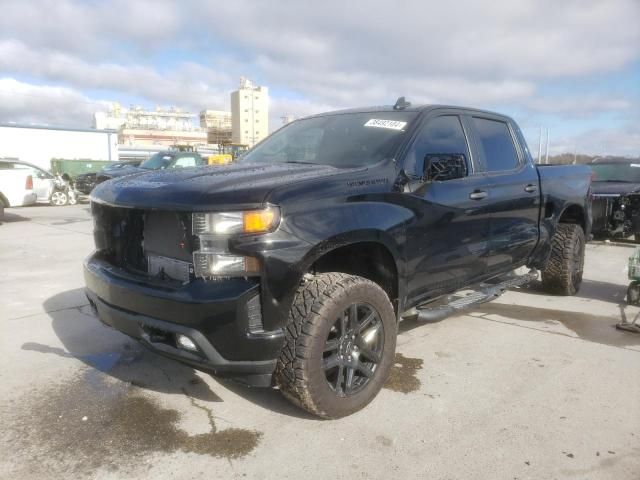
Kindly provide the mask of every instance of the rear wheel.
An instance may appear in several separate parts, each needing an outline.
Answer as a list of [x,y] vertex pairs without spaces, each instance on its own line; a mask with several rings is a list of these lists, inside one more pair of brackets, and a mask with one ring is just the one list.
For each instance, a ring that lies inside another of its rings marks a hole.
[[361,277],[339,273],[325,273],[313,277],[299,288],[292,306],[285,334],[286,343],[281,353],[276,371],[276,382],[286,397],[309,412],[324,418],[339,418],[358,411],[368,404],[378,393],[387,377],[394,358],[396,338],[396,322],[394,310],[384,290],[374,283]]
[[51,205],[58,206],[63,206],[67,204],[68,202],[68,196],[64,191],[56,190],[51,194],[50,203]]
[[542,285],[544,290],[550,293],[565,295],[573,295],[577,293],[582,282],[584,263],[585,240],[583,231],[580,225],[559,223],[551,241],[551,254],[546,266],[542,273]]

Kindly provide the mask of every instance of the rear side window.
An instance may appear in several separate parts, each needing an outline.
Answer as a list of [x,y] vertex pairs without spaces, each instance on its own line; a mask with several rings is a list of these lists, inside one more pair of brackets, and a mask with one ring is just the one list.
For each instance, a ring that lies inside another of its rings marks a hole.
[[481,118],[473,117],[473,122],[486,163],[487,172],[493,172],[513,170],[519,166],[519,160],[508,125],[505,122]]

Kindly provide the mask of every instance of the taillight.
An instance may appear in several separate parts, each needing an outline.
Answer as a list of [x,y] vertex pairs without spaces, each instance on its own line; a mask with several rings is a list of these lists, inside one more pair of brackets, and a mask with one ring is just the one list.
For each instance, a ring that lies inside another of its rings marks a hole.
[[26,179],[26,183],[25,188],[27,190],[33,190],[33,180],[32,175],[28,175]]

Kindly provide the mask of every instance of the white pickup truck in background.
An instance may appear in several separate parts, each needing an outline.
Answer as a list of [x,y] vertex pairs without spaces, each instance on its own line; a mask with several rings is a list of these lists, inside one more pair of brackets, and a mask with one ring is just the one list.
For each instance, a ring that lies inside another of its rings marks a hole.
[[34,181],[32,171],[28,169],[19,169],[13,168],[14,162],[0,159],[0,223],[4,217],[4,209],[10,207],[16,207],[28,205],[35,203],[37,199],[37,195],[34,189]]

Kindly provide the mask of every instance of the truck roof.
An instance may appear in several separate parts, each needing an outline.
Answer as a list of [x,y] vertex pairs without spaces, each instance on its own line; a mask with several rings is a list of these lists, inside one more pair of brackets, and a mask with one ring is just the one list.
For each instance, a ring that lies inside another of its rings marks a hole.
[[468,112],[493,115],[511,119],[508,115],[502,114],[497,112],[470,107],[456,105],[434,104],[422,104],[424,105],[408,106],[397,110],[393,105],[371,106],[337,110],[311,115],[303,118],[312,118],[324,116],[340,114],[361,113],[388,112],[392,112],[396,111],[403,112],[421,112],[438,109],[451,109],[460,110]]

